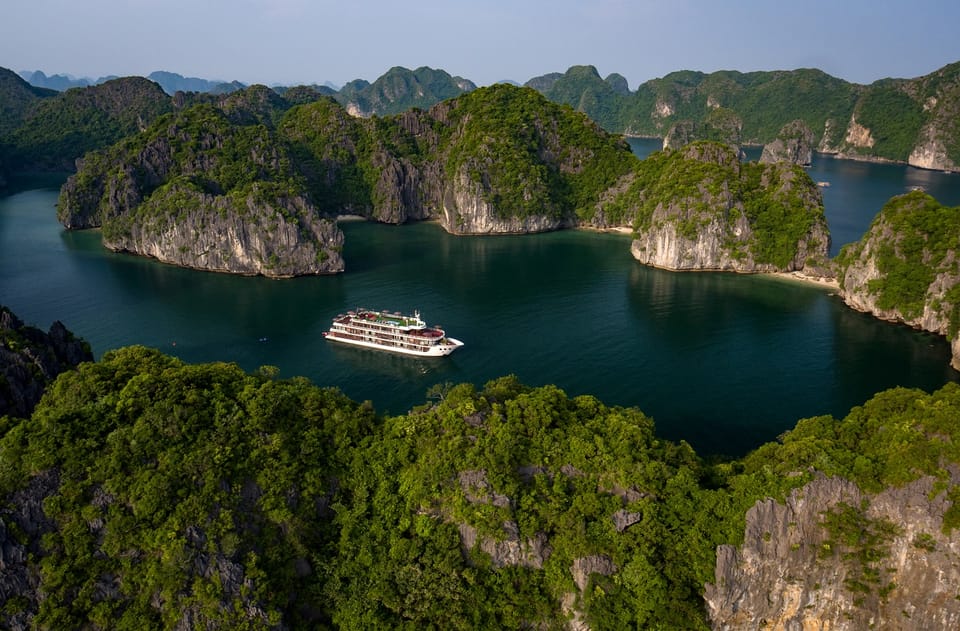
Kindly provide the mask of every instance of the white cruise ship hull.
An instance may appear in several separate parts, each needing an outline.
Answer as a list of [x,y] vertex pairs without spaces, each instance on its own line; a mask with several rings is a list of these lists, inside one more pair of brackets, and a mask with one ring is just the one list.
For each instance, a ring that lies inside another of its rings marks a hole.
[[446,343],[440,343],[429,347],[424,350],[406,348],[399,346],[390,346],[377,342],[373,342],[360,339],[352,339],[338,336],[334,333],[326,333],[325,337],[328,341],[332,341],[355,346],[379,350],[412,356],[427,357],[436,357],[448,355],[463,345],[463,342],[453,338],[446,338]]

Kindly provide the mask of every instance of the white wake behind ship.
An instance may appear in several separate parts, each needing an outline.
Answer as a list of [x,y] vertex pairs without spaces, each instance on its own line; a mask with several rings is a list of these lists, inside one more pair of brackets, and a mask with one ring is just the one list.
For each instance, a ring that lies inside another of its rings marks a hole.
[[411,315],[364,309],[359,309],[334,317],[330,330],[323,333],[325,339],[352,345],[403,354],[428,357],[448,355],[463,345],[461,341],[447,336],[444,330],[437,326],[427,326],[417,310]]

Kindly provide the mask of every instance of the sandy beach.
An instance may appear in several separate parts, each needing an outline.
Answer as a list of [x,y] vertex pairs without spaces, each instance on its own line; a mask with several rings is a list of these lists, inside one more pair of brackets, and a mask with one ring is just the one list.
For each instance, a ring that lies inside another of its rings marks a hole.
[[809,275],[799,271],[791,272],[772,272],[767,275],[779,278],[814,285],[835,291],[839,291],[839,284],[837,279],[833,278]]

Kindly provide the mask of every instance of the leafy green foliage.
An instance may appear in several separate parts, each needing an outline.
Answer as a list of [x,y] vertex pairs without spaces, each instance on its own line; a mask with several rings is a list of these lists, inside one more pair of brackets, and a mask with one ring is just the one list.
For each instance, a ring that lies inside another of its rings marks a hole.
[[[17,425],[4,436],[0,485],[7,492],[32,473],[52,469],[59,472],[60,488],[43,503],[58,529],[45,536],[40,573],[48,597],[41,603],[36,620],[41,627],[78,628],[90,622],[115,628],[171,627],[185,609],[219,626],[235,626],[247,605],[261,610],[265,620],[277,619],[281,612],[295,624],[300,615],[288,608],[287,593],[310,590],[318,574],[297,568],[320,567],[335,538],[321,514],[336,490],[335,478],[348,468],[351,446],[371,429],[372,417],[337,392],[315,388],[303,380],[277,381],[244,373],[228,364],[189,366],[153,351],[135,347],[107,354],[100,363],[88,364],[58,380],[29,423]],[[104,576],[115,576],[116,595],[104,597]]]
[[[842,133],[851,114],[861,88],[816,70],[801,69],[790,71],[740,73],[733,71],[720,71],[708,74],[689,71],[675,72],[642,84],[635,93],[635,116],[627,126],[631,134],[662,136],[676,121],[689,120],[704,125],[714,108],[726,108],[736,113],[742,121],[742,139],[749,143],[765,143],[774,139],[782,126],[791,120],[802,119],[820,138],[830,120],[834,134]],[[666,115],[652,115],[655,109],[664,105],[668,106],[670,113]],[[831,137],[834,144],[841,138]]]
[[313,103],[295,108],[288,113],[281,122],[278,131],[290,147],[291,154],[301,172],[305,175],[311,195],[320,209],[330,212],[345,209],[363,210],[366,214],[372,205],[372,191],[377,173],[370,159],[371,135],[370,130],[331,99],[320,99]]
[[[953,498],[949,469],[960,461],[956,420],[960,412],[960,387],[952,384],[931,395],[903,388],[880,394],[839,422],[827,416],[802,420],[793,431],[740,461],[703,463],[688,446],[658,439],[651,419],[634,409],[610,407],[589,396],[570,397],[555,387],[528,388],[510,376],[491,381],[479,390],[467,383],[433,388],[432,401],[402,416],[377,419],[368,407],[301,379],[279,380],[269,366],[251,375],[230,364],[189,365],[140,346],[112,352],[57,379],[30,420],[5,419],[0,444],[0,493],[7,498],[36,475],[54,474],[58,483],[42,504],[55,527],[44,535],[40,554],[28,562],[38,573],[46,598],[14,607],[32,613],[37,627],[173,628],[188,618],[201,625],[234,627],[343,628],[564,628],[568,615],[561,603],[566,598],[593,628],[707,628],[700,590],[712,578],[716,545],[742,541],[745,511],[762,497],[781,497],[819,472],[851,479],[868,491],[934,474]],[[894,528],[840,504],[823,517],[827,533],[857,569],[849,578],[868,591],[883,588],[882,558]],[[599,558],[608,569],[575,575],[575,566]]]
[[573,66],[546,86],[535,79],[527,82],[526,86],[538,89],[552,102],[568,105],[574,109],[584,113],[604,129],[610,132],[617,133],[625,131],[631,119],[635,117],[632,99],[628,90],[618,89],[618,83],[613,75],[605,80],[600,77],[594,66]]
[[440,150],[446,157],[445,170],[449,178],[463,172],[488,190],[488,200],[505,216],[527,216],[537,214],[559,217],[589,213],[601,194],[636,163],[636,159],[623,140],[604,132],[582,115],[569,108],[551,104],[534,90],[501,84],[479,89],[452,102],[447,128],[458,130],[450,138],[449,146]]
[[[923,313],[933,281],[940,275],[955,275],[957,270],[956,254],[960,246],[960,207],[946,207],[927,194],[918,190],[889,200],[874,220],[868,232],[860,241],[844,247],[837,259],[842,283],[852,265],[867,254],[867,244],[874,243],[876,264],[880,277],[870,281],[867,289],[877,297],[877,307],[898,310],[907,319],[917,318]],[[950,331],[955,333],[960,323],[960,295],[955,282],[942,299],[931,305],[936,310],[946,310]]]
[[412,70],[398,66],[392,68],[372,83],[360,80],[350,82],[334,95],[335,99],[345,107],[354,106],[366,115],[387,116],[398,114],[413,108],[427,109],[439,102],[459,96],[476,88],[472,82],[460,77],[454,77],[442,70],[423,67]]
[[603,211],[609,217],[633,217],[634,231],[650,229],[657,208],[675,208],[673,219],[681,236],[695,241],[703,226],[716,217],[723,223],[735,221],[739,212],[744,214],[753,233],[752,240],[744,243],[732,241],[724,245],[734,251],[749,253],[757,263],[774,265],[784,270],[796,256],[799,244],[816,224],[825,224],[822,206],[814,184],[801,168],[784,164],[741,163],[732,149],[719,143],[699,141],[677,151],[655,152],[639,163],[627,188],[603,204]]
[[53,97],[58,93],[52,90],[34,87],[25,81],[14,72],[5,68],[0,68],[0,141],[21,124],[26,113],[41,100]]
[[948,464],[960,460],[960,428],[956,423],[960,402],[960,386],[948,383],[943,389],[929,395],[914,389],[897,388],[879,394],[862,406],[853,409],[848,416],[839,422],[829,417],[818,417],[802,420],[777,443],[769,443],[745,458],[746,472],[754,472],[768,468],[776,475],[785,476],[808,469],[852,480],[864,490],[877,491],[889,486],[899,486],[925,475],[932,475],[945,480],[949,478]]
[[896,82],[878,82],[861,98],[856,111],[857,122],[870,129],[875,143],[869,150],[871,154],[894,160],[906,161],[918,141],[919,133],[925,121],[923,105],[904,91],[906,87]]
[[37,103],[11,137],[13,160],[40,168],[72,170],[74,160],[89,151],[106,147],[135,133],[164,113],[172,111],[173,104],[157,85],[145,79],[131,77],[113,80],[97,86],[73,89]]

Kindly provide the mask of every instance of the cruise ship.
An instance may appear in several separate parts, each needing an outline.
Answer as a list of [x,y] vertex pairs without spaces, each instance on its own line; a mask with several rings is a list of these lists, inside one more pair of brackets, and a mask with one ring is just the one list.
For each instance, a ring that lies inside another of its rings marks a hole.
[[322,334],[328,340],[369,348],[410,355],[431,357],[448,355],[464,344],[460,341],[446,336],[445,331],[437,326],[427,326],[416,310],[412,316],[382,311],[359,309],[335,317],[329,330]]

